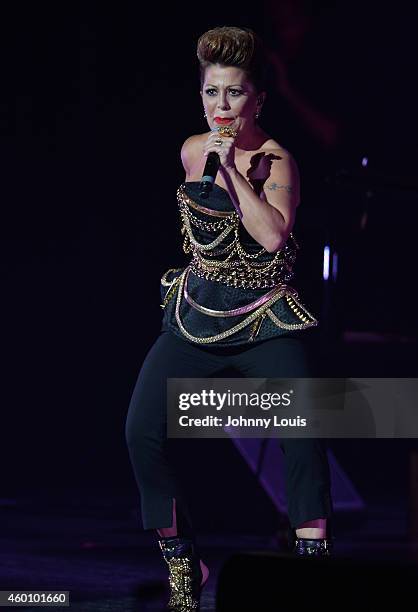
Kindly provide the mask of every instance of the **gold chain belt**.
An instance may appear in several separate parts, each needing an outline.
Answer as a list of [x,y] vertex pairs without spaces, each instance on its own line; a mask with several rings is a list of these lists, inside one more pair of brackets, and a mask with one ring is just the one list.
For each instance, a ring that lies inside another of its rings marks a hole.
[[208,262],[199,257],[195,257],[189,265],[192,272],[197,276],[206,280],[218,282],[228,286],[250,289],[271,288],[283,283],[291,278],[291,274],[286,274],[282,267],[268,270],[264,273],[259,270],[249,270],[236,261],[214,261]]
[[[172,281],[169,291],[170,295],[162,304],[163,308],[177,290],[175,309],[175,315],[178,327],[186,338],[200,344],[209,344],[217,342],[231,336],[246,327],[252,324],[248,341],[253,341],[257,335],[266,316],[270,318],[277,327],[287,330],[299,330],[314,326],[318,323],[314,316],[298,301],[298,292],[291,287],[283,285],[268,293],[265,300],[257,304],[253,302],[245,307],[248,311],[244,319],[223,332],[208,337],[200,337],[190,333],[185,327],[180,316],[180,305],[182,300],[187,294],[186,280],[191,269],[185,268],[183,272]],[[301,323],[287,323],[280,320],[273,312],[270,307],[279,299],[284,297],[290,308],[299,319]],[[233,316],[233,311],[217,311],[203,307],[193,302],[192,307],[199,306],[198,310],[210,316]]]
[[188,303],[201,313],[216,317],[228,317],[242,315],[252,311],[261,306],[272,297],[281,292],[281,296],[285,292],[292,293],[297,296],[297,292],[286,285],[278,285],[257,299],[250,303],[240,307],[228,310],[216,310],[205,307],[199,304],[189,295],[187,287],[189,273],[192,271],[189,265],[186,273],[184,285],[184,297]]

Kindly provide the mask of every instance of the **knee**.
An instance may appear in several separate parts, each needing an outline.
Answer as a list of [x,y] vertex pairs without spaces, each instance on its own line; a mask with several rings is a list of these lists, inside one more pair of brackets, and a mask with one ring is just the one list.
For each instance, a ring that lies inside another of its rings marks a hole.
[[141,396],[137,391],[137,386],[136,386],[131,398],[128,409],[125,424],[125,439],[128,447],[131,448],[135,447],[141,443],[146,431],[146,421],[150,419],[146,419],[146,405]]
[[127,419],[125,426],[125,437],[126,443],[130,451],[131,450],[137,452],[145,448],[147,444],[147,436],[145,428],[141,422],[134,421]]
[[282,441],[280,445],[285,455],[286,463],[289,469],[293,471],[303,470],[309,473],[312,477],[329,479],[329,468],[326,448],[322,440],[318,439],[293,439],[289,438]]
[[146,419],[132,413],[130,413],[126,419],[125,428],[125,439],[131,457],[136,464],[147,464],[153,461],[153,458],[161,453],[163,444],[162,429],[158,424]]
[[125,439],[126,443],[129,448],[135,446],[136,442],[136,436],[135,429],[133,426],[132,422],[129,418],[129,415],[125,423]]

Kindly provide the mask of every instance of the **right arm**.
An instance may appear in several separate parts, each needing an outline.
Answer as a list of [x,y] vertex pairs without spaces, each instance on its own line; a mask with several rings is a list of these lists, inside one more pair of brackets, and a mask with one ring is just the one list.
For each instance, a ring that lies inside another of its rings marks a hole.
[[192,175],[192,170],[198,161],[202,156],[203,148],[202,150],[201,135],[191,135],[183,144],[181,150],[181,158],[182,162],[186,175],[186,182]]

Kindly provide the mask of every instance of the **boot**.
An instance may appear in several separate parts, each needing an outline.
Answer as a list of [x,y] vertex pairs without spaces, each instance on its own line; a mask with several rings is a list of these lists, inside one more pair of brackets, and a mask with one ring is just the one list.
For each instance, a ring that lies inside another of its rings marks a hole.
[[200,599],[202,575],[199,556],[196,553],[196,548],[194,543],[191,539],[176,536],[172,537],[159,539],[158,542],[169,568],[169,582],[171,590],[170,598],[167,607],[172,612],[198,612],[200,608]]
[[294,543],[293,553],[299,556],[311,556],[316,557],[329,556],[331,555],[332,545],[331,540],[327,538],[316,539],[312,539],[298,538],[296,536]]

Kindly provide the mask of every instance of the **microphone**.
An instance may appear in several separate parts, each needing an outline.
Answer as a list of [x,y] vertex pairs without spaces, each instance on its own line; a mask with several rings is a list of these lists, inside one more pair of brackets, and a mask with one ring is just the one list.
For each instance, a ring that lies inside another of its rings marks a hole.
[[201,198],[208,199],[209,195],[212,190],[219,167],[220,163],[220,159],[217,152],[212,151],[208,154],[205,166],[201,181],[199,187],[199,194]]
[[[220,164],[219,156],[217,152],[211,151],[208,155],[199,188],[199,193],[200,197],[207,199],[213,187]],[[222,136],[236,137],[237,132],[228,126],[219,126],[221,127],[212,128],[212,131],[217,131],[221,137]]]

